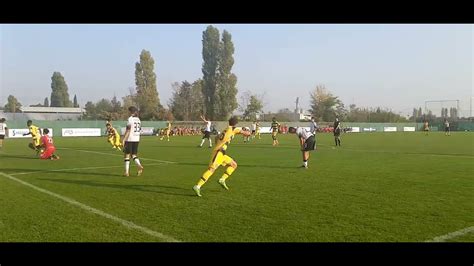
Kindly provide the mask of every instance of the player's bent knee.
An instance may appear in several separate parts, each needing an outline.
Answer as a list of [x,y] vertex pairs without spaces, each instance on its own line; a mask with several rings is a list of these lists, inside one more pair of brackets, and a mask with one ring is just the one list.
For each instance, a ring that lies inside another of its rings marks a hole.
[[208,170],[212,173],[214,173],[216,169],[211,167],[209,167]]
[[234,161],[231,162],[231,167],[235,169],[236,169],[238,165],[236,165],[238,164]]

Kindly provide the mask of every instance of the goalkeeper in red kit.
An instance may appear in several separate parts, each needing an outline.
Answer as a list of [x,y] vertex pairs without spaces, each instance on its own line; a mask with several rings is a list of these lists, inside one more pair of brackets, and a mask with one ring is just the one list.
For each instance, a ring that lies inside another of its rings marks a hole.
[[45,159],[58,160],[59,158],[60,157],[56,155],[53,153],[57,150],[56,149],[54,145],[52,137],[51,137],[48,135],[49,131],[46,127],[44,130],[43,128],[43,135],[41,138],[41,145],[44,149],[40,156],[41,159]]

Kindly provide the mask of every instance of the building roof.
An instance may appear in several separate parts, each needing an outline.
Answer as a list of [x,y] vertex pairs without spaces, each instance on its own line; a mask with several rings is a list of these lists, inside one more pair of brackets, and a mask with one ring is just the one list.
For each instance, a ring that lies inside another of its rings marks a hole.
[[22,107],[20,108],[23,113],[65,113],[76,114],[80,114],[84,112],[83,108],[63,107]]

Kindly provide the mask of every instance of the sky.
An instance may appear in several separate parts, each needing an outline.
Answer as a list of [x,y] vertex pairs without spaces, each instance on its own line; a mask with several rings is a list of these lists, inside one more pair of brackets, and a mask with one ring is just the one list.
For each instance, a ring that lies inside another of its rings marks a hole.
[[[342,100],[346,106],[353,103],[363,107],[383,107],[405,115],[411,114],[413,107],[423,107],[426,100],[461,100],[461,115],[469,115],[470,101],[474,93],[474,26],[467,24],[242,24],[212,24],[221,32],[225,29],[231,33],[235,48],[233,72],[237,75],[239,92],[250,91],[265,95],[265,111],[276,111],[282,108],[294,109],[296,97],[300,98],[301,108],[308,109],[310,105],[309,93],[320,83]],[[191,82],[202,77],[202,33],[209,24],[0,24],[0,105],[6,104],[8,95],[12,94],[24,105],[40,103],[51,94],[51,77],[53,72],[58,71],[65,77],[71,98],[76,94],[80,105],[103,98],[124,97],[134,85],[134,68],[142,48],[150,51],[155,61],[155,70],[161,103],[166,106],[172,94],[172,83],[186,80]]]

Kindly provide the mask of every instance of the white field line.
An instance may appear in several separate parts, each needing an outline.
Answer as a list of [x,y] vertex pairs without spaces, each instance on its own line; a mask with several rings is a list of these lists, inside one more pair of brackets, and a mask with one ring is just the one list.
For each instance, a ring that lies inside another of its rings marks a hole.
[[[99,154],[113,156],[123,157],[123,155],[107,153],[100,152],[94,151],[83,150],[68,148],[60,148],[60,150],[70,150],[82,152]],[[138,157],[145,160],[159,162],[164,163],[166,163],[173,164],[178,162],[171,161],[167,161],[163,160],[153,159],[141,157]]]
[[[123,165],[119,166],[115,165],[117,166],[104,166],[94,167],[74,168],[59,169],[49,170],[34,171],[28,172],[17,173],[9,174],[13,176],[22,175],[33,174],[37,173],[52,172],[71,171],[82,170],[101,169],[117,168],[121,168],[125,167]],[[145,166],[153,166],[167,164],[165,163],[157,163],[153,164],[148,164]]]
[[0,176],[1,175],[9,179],[31,188],[35,190],[51,196],[56,198],[87,211],[98,215],[104,217],[113,221],[121,224],[127,228],[136,230],[146,234],[168,242],[179,242],[179,241],[171,237],[145,227],[137,225],[134,223],[120,218],[107,213],[98,209],[94,208],[70,198],[63,196],[42,188],[36,186],[7,174],[0,172]]
[[439,236],[425,242],[443,242],[456,237],[462,236],[469,233],[474,233],[474,226],[472,226],[453,232],[449,233],[445,235]]

